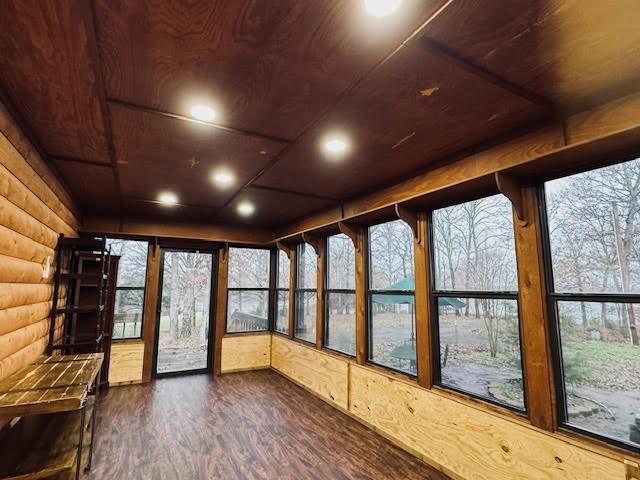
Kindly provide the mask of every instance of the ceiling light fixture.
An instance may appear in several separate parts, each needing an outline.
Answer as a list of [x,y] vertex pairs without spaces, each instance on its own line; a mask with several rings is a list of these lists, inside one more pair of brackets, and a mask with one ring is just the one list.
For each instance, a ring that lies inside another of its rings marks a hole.
[[217,186],[221,188],[225,188],[229,187],[234,184],[235,180],[235,175],[231,171],[224,169],[220,169],[213,172],[212,176],[212,180]]
[[367,12],[371,15],[380,18],[388,16],[395,12],[399,7],[402,1],[403,0],[364,0],[364,5]]
[[195,105],[191,107],[190,112],[192,117],[198,120],[206,122],[210,122],[214,120],[217,116],[217,111],[213,108],[209,106],[205,105]]
[[338,136],[328,136],[322,143],[322,147],[326,154],[330,157],[336,158],[344,156],[348,151],[350,147],[348,141],[344,137]]
[[255,211],[255,207],[252,203],[247,201],[244,201],[237,205],[237,212],[242,216],[247,217],[252,215]]
[[167,191],[160,193],[158,196],[158,202],[164,206],[170,207],[175,206],[178,202],[178,198],[176,194],[172,192]]

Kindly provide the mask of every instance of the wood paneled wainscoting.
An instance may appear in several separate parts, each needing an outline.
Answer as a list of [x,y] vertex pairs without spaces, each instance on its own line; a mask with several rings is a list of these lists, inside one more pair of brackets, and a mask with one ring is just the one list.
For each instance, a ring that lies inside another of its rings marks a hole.
[[[347,357],[314,348],[277,334],[272,334],[270,356],[272,369],[351,417],[368,426],[402,448],[454,478],[506,478],[537,478],[571,480],[623,480],[627,478],[624,458],[563,433],[549,433],[530,425],[525,418],[494,411],[469,399],[436,388],[426,390],[410,379],[372,366],[361,366]],[[229,371],[250,369],[258,357],[266,363],[265,347],[269,334],[224,337],[227,348],[223,354]],[[257,368],[265,368],[261,362]]]

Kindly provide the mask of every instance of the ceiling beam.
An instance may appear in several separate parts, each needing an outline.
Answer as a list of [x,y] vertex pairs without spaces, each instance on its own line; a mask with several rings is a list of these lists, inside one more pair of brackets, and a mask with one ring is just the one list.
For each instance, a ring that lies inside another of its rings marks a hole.
[[303,197],[314,198],[319,200],[323,200],[334,203],[339,203],[341,200],[331,197],[323,196],[310,193],[305,193],[291,190],[272,187],[261,185],[253,184],[250,188],[279,193],[293,195]]
[[[453,3],[454,0],[447,0],[420,25],[412,32],[393,50],[375,64],[359,78],[346,87],[325,109],[319,116],[302,130],[299,134],[291,143],[294,144],[308,132],[314,128],[331,113],[331,111],[356,90],[369,78],[396,55],[407,43],[422,31]],[[288,145],[277,154],[251,179],[238,189],[221,209],[221,211],[225,209],[246,188],[253,185],[258,179],[273,168],[284,156],[292,146]]]
[[112,125],[112,119],[106,99],[106,89],[104,83],[104,73],[103,62],[100,53],[98,36],[97,19],[94,2],[88,2],[86,23],[89,53],[89,60],[95,76],[95,88],[99,100],[102,117],[103,125],[109,156],[113,170],[114,187],[118,195],[119,208],[120,218],[124,213],[124,206],[123,191],[118,168],[117,157],[115,149]]
[[150,114],[179,120],[196,124],[205,125],[218,130],[261,139],[287,144],[294,143],[291,139],[275,136],[236,127],[232,127],[216,123],[198,120],[190,117],[165,111],[158,109],[137,104],[113,98],[107,98],[106,101],[111,104],[119,106],[128,109]]
[[65,162],[69,162],[89,165],[108,168],[115,168],[112,163],[108,163],[92,160],[83,159],[70,156],[65,156],[51,155],[48,157],[53,160]]
[[444,45],[426,36],[420,39],[420,43],[424,49],[452,63],[478,78],[482,79],[493,85],[540,106],[551,111],[557,110],[557,106],[549,99],[513,82],[506,79],[493,72],[466,59],[445,45]]

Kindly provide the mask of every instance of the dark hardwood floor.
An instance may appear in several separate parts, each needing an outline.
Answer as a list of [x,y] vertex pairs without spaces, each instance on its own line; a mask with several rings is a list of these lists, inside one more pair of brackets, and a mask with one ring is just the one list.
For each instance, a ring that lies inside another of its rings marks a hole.
[[103,398],[97,426],[96,447],[92,472],[82,477],[86,479],[160,479],[164,480],[183,479],[296,479],[443,479],[447,478],[370,430],[274,372],[260,371],[226,375],[216,378],[209,375],[187,376],[158,380],[151,384],[111,388]]

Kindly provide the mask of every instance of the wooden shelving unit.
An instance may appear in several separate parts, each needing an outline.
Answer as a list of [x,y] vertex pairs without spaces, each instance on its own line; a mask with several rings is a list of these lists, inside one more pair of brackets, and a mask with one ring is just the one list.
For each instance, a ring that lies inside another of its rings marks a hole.
[[[84,238],[71,238],[60,234],[56,254],[56,268],[54,280],[53,305],[50,316],[50,325],[48,353],[71,354],[105,352],[105,340],[110,338],[109,326],[106,321],[107,316],[105,309],[108,299],[110,268],[110,251],[106,245],[106,237]],[[106,382],[106,370],[101,381]],[[59,321],[61,315],[63,319],[62,326]],[[60,301],[64,297],[64,304]]]
[[[90,469],[99,399],[99,374],[103,360],[103,353],[41,357],[34,363],[0,382],[0,416],[15,417],[40,416],[44,424],[35,438],[31,442],[25,455],[9,458],[0,453],[0,480],[32,480],[48,478],[63,479],[79,479],[82,471]],[[18,431],[2,441],[13,446],[28,440]],[[0,452],[12,452],[12,448],[0,448]]]

